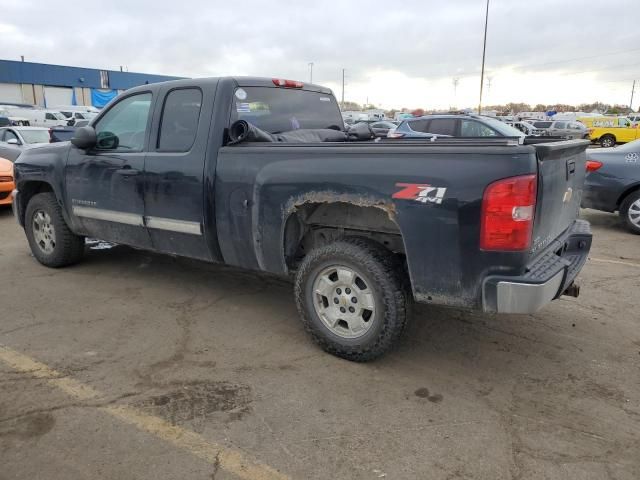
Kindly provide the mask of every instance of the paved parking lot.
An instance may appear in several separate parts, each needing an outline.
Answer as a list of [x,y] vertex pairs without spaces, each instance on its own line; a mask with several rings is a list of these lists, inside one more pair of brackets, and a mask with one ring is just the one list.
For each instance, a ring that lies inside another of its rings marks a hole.
[[91,249],[84,264],[61,270],[47,270],[30,257],[25,237],[7,210],[0,213],[0,479],[208,479],[243,478],[378,479],[640,479],[640,238],[623,231],[616,216],[586,210],[582,215],[592,222],[595,235],[591,258],[582,274],[582,297],[564,298],[531,316],[493,316],[436,308],[418,307],[408,334],[398,350],[373,364],[354,364],[327,355],[310,342],[298,322],[289,284],[281,279],[118,247]]

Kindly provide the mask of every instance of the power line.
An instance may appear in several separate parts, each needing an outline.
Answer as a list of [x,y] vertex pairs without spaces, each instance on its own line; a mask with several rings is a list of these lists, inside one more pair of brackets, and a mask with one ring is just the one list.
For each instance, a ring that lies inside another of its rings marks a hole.
[[516,68],[526,68],[544,66],[563,63],[584,60],[592,59],[601,57],[621,54],[635,52],[640,51],[640,48],[636,48],[634,49],[624,50],[594,55],[591,56],[579,57],[554,61],[537,64],[521,65]]

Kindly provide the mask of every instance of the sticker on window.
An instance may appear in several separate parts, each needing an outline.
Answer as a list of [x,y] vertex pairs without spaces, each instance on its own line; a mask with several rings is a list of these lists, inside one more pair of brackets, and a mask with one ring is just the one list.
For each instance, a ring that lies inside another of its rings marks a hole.
[[247,94],[245,90],[241,88],[238,88],[235,92],[235,96],[240,100],[244,100],[247,98]]
[[320,101],[326,102],[330,102],[330,98],[328,97],[319,97]]
[[250,113],[251,111],[250,107],[250,103],[237,103],[236,105],[236,109],[238,113]]

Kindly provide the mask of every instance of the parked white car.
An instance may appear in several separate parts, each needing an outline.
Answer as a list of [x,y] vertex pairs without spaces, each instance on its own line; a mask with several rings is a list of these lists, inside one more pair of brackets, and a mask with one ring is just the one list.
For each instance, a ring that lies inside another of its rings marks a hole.
[[8,118],[12,125],[29,126],[30,124],[27,118],[20,116],[15,115],[14,109],[9,108],[5,108],[2,106],[0,106],[0,116]]
[[81,105],[60,105],[58,106],[52,106],[51,109],[63,112],[76,112],[93,114],[97,115],[101,111],[95,107],[91,106]]
[[90,106],[57,106],[52,109],[59,111],[70,121],[69,125],[74,125],[78,121],[85,120],[89,121],[96,117],[99,113],[99,110],[97,108]]
[[13,115],[25,118],[29,121],[30,126],[43,127],[64,126],[68,126],[68,119],[63,114],[56,110],[33,108],[18,108],[10,110]]

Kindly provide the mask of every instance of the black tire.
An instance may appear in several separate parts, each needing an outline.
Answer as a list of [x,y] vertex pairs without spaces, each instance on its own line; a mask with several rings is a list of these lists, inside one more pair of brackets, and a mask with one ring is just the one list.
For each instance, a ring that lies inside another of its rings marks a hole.
[[[637,190],[627,195],[621,203],[619,213],[629,231],[635,234],[640,234],[640,223],[634,224],[634,220],[639,221],[637,216],[635,214],[638,210],[640,202],[640,190]],[[633,209],[631,216],[630,214],[631,206],[636,204]]]
[[[31,198],[27,206],[25,218],[25,232],[33,255],[43,265],[54,268],[64,267],[79,262],[84,254],[85,241],[83,237],[74,234],[68,227],[63,217],[61,208],[54,194],[50,192],[38,194]],[[50,251],[46,252],[36,239],[34,220],[35,215],[42,213],[48,215],[53,229],[53,245]]]
[[613,135],[609,134],[606,134],[599,139],[600,146],[604,148],[608,148],[613,147],[616,145],[616,139]]
[[[351,361],[364,362],[376,359],[391,349],[398,341],[407,324],[411,302],[411,298],[406,281],[407,275],[403,264],[385,248],[376,243],[363,238],[346,238],[313,250],[302,261],[295,277],[295,296],[297,307],[305,328],[316,342],[326,351],[337,356]],[[345,338],[334,333],[321,319],[314,304],[318,297],[313,291],[315,281],[323,271],[334,266],[345,266],[353,269],[364,279],[373,296],[376,314],[371,317],[373,322],[362,336],[355,338]]]

